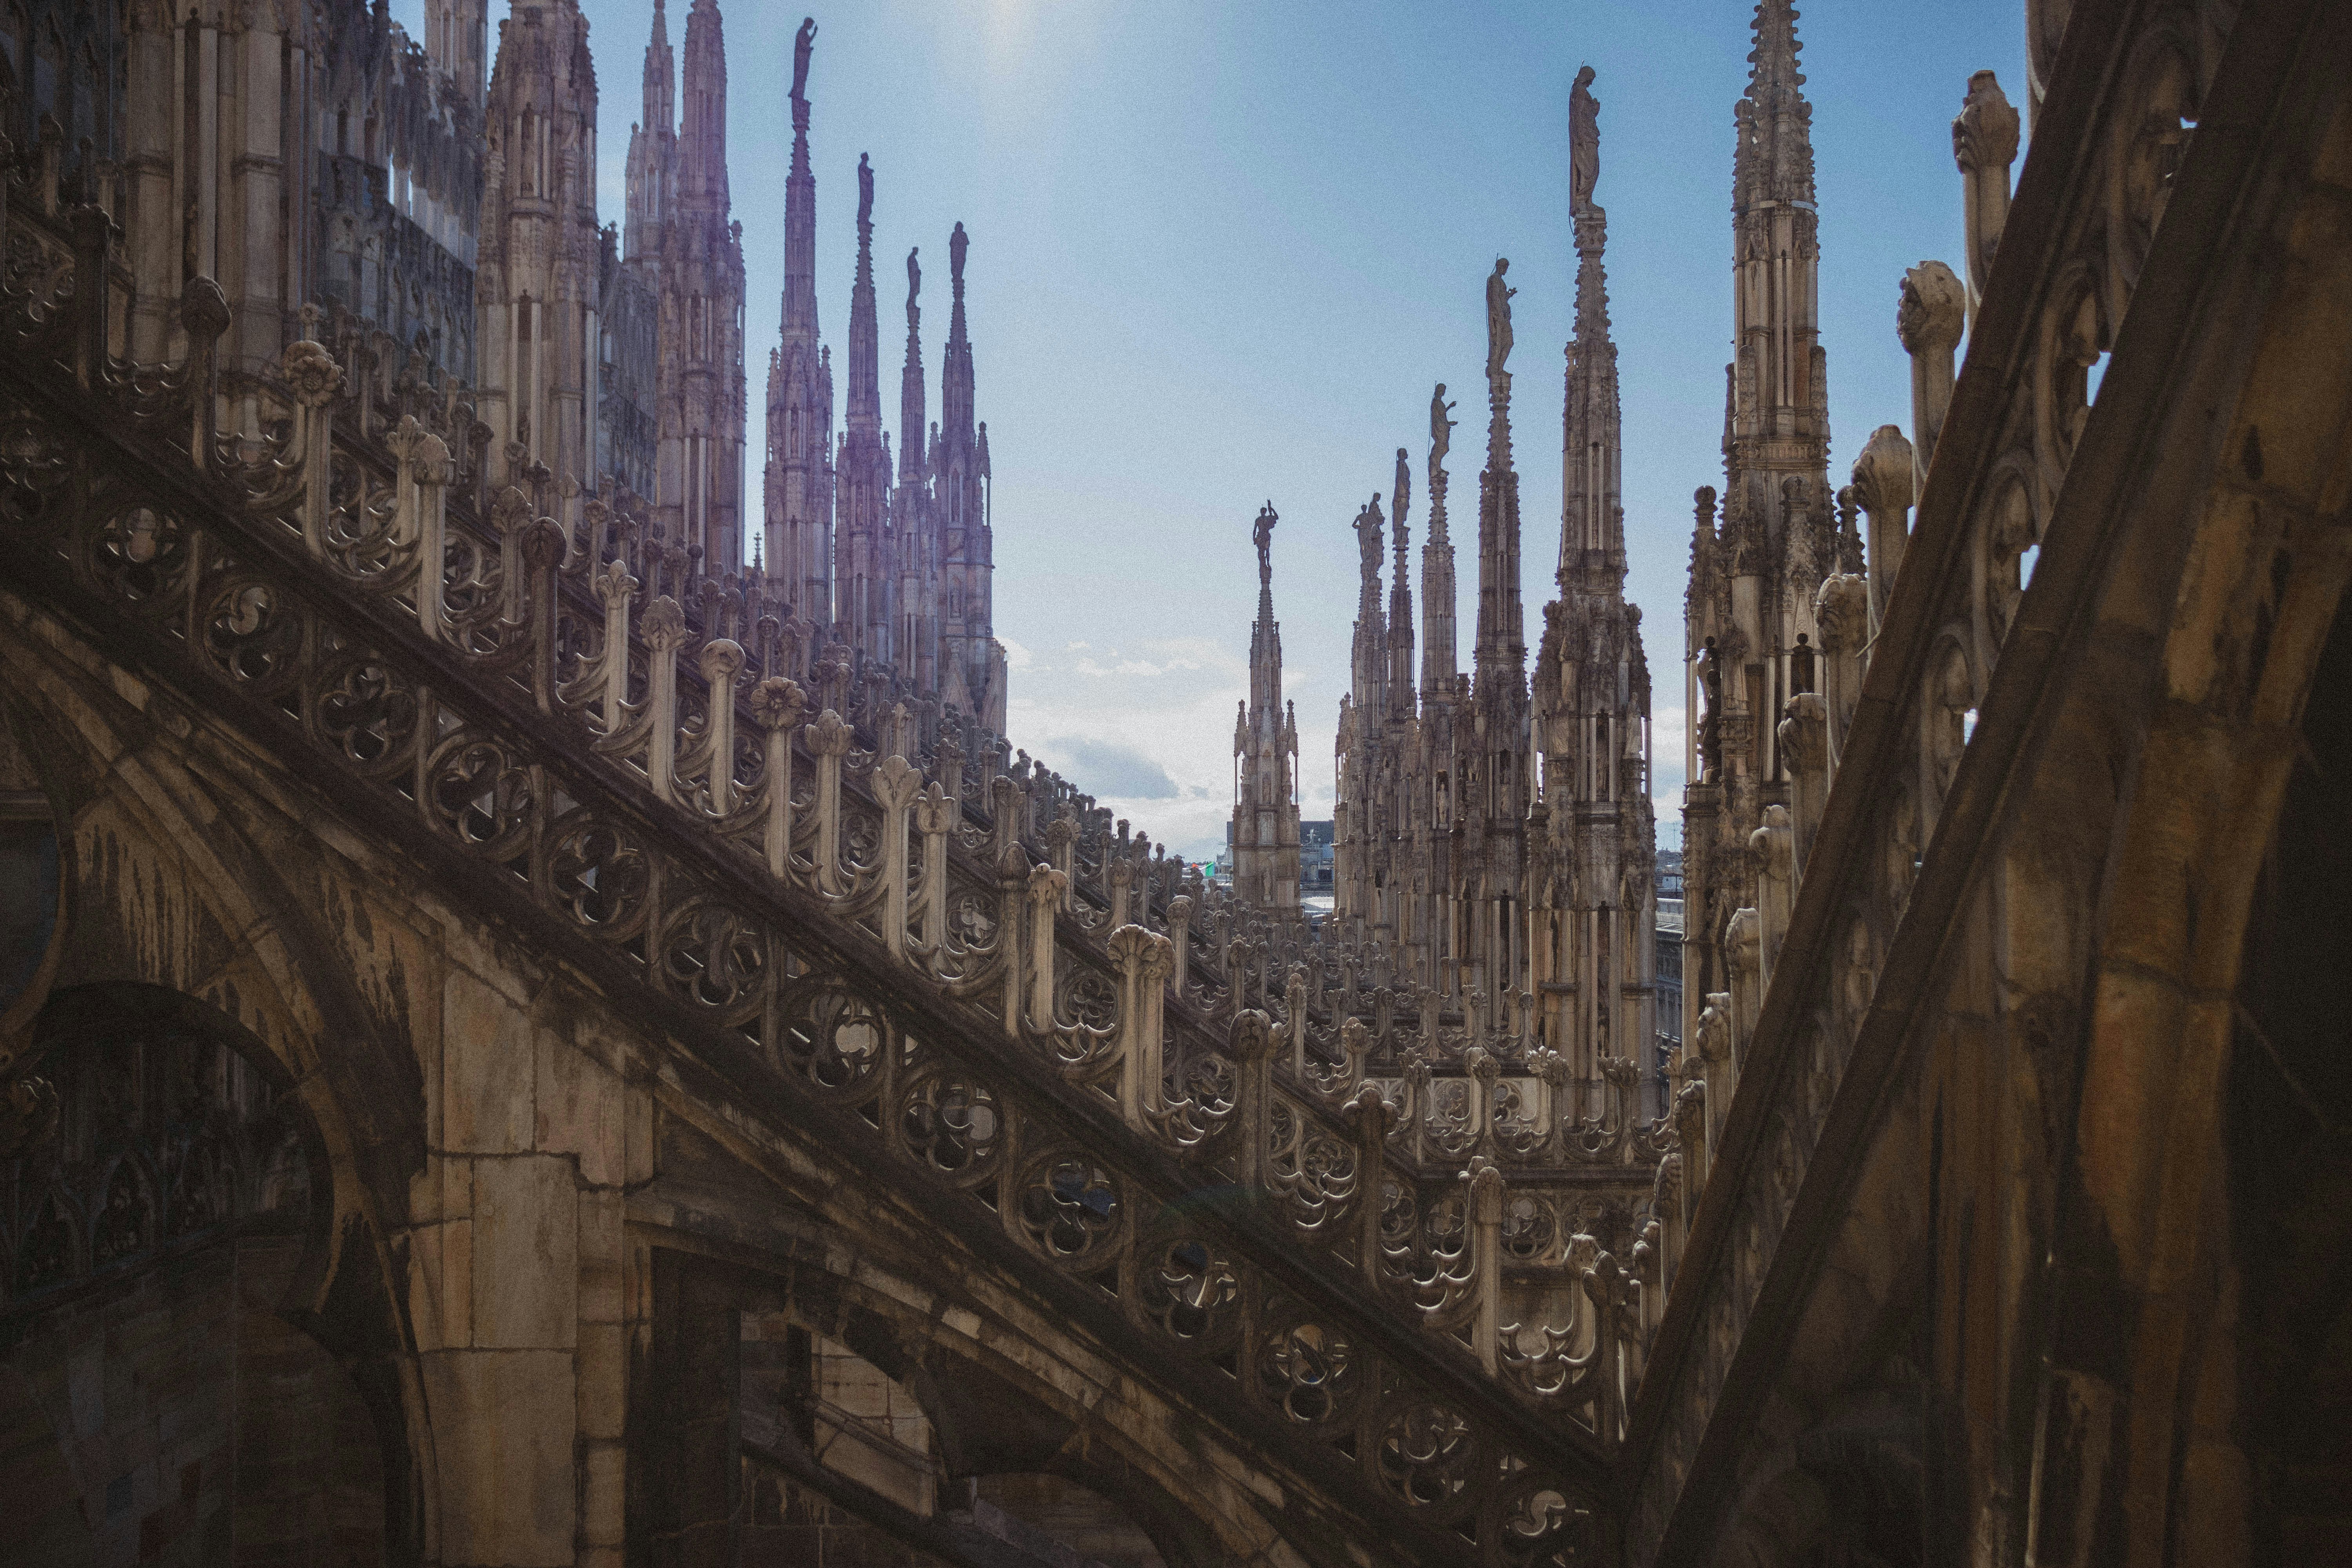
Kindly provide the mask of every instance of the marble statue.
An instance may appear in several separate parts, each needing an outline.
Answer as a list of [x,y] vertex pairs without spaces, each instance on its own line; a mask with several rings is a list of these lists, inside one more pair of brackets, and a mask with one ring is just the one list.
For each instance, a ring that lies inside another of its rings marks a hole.
[[1364,582],[1368,584],[1376,583],[1381,570],[1383,552],[1383,531],[1385,520],[1381,513],[1379,496],[1375,493],[1366,508],[1360,510],[1352,524],[1359,536]]
[[795,102],[805,102],[805,89],[814,41],[818,27],[813,17],[804,17],[795,37],[793,77],[790,96]]
[[1435,385],[1431,405],[1430,416],[1431,465],[1433,468],[1441,465],[1450,448],[1450,433],[1456,422],[1448,417],[1454,405],[1444,397],[1445,384],[1441,383]]
[[860,226],[868,226],[871,222],[874,195],[873,175],[867,155],[862,153],[858,168],[859,199],[857,221]]
[[918,330],[919,321],[918,302],[921,276],[919,261],[919,247],[910,248],[907,260],[908,289],[907,302],[908,320],[910,332]]
[[1580,70],[1572,87],[1570,110],[1570,214],[1579,216],[1589,207],[1598,171],[1598,105],[1589,89],[1595,74],[1588,64]]
[[1513,344],[1510,301],[1517,292],[1504,282],[1509,263],[1507,258],[1499,258],[1486,283],[1486,307],[1489,344],[1487,373],[1490,379],[1506,374],[1506,363]]
[[1262,509],[1255,521],[1254,534],[1262,586],[1271,586],[1270,545],[1273,529],[1279,518],[1269,500]]

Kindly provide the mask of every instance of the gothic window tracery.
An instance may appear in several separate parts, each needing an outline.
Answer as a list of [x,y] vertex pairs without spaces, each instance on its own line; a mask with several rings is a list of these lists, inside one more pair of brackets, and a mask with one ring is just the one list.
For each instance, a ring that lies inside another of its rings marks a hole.
[[42,1072],[56,1091],[59,1119],[50,1139],[0,1169],[0,1231],[21,1238],[5,1264],[16,1299],[71,1284],[98,1271],[128,1268],[236,1226],[283,1222],[306,1211],[312,1180],[310,1147],[298,1100],[277,1090],[221,1024],[194,1004],[142,988],[105,989],[53,998],[47,1018],[65,1006],[87,1031],[72,1051],[54,1054]]

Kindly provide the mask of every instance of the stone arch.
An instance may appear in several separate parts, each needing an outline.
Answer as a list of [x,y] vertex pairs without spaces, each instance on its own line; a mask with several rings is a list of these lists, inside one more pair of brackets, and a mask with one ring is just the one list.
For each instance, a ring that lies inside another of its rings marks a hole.
[[2259,877],[2240,971],[2222,1127],[2231,1264],[2237,1276],[2239,1429],[2245,1450],[2251,1503],[2249,1560],[2263,1568],[2336,1555],[2352,1537],[2352,1509],[2340,1488],[2323,1482],[2352,1469],[2352,1064],[2343,1050],[2340,979],[2352,963],[2352,927],[2337,912],[2344,887],[2352,884],[2352,595],[2339,607],[2305,710],[2304,741]]
[[2190,361],[2198,391],[2177,417],[2198,435],[2150,483],[2177,485],[2127,535],[2099,593],[2103,635],[2138,640],[2137,690],[2083,682],[2071,705],[2087,712],[2103,700],[2136,707],[2141,724],[2112,780],[2082,780],[2080,793],[2119,788],[2108,833],[2051,1257],[2051,1323],[2113,1325],[2091,1341],[2058,1332],[2042,1396],[2037,1551],[2046,1562],[2101,1555],[2242,1562],[2252,1497],[2241,1431],[2244,1302],[2231,1229],[2225,1105],[2233,1059],[2256,1042],[2241,1026],[2248,931],[2304,738],[2305,712],[2352,576],[2352,262],[2339,238],[2352,188],[2352,106],[2337,80],[2315,89],[2299,81],[2270,111],[2296,141],[2245,238],[2231,240],[2234,311],[2210,317]]
[[[91,1195],[79,1257],[60,1277],[16,1278],[0,1300],[0,1337],[12,1352],[0,1374],[0,1417],[26,1451],[11,1454],[63,1492],[44,1501],[32,1563],[124,1560],[195,1548],[206,1560],[282,1554],[360,1563],[404,1560],[384,1480],[404,1468],[404,1412],[369,1373],[368,1320],[382,1305],[338,1288],[333,1179],[323,1140],[298,1083],[260,1040],[205,1003],[152,986],[96,984],[52,994],[35,1026],[34,1055],[48,1057],[55,1117],[20,1153],[0,1192],[22,1214],[26,1177],[47,1204],[73,1186]],[[225,1141],[234,1145],[224,1203],[170,1204],[176,1172]],[[250,1153],[292,1148],[300,1179],[265,1186]],[[128,1192],[138,1217],[109,1232]]]
[[1295,1566],[1304,1561],[1251,1490],[1199,1442],[1171,1442],[1178,1413],[1157,1407],[1075,1345],[1056,1344],[931,1294],[880,1253],[827,1227],[802,1257],[720,1258],[658,1244],[653,1247],[653,1349],[630,1399],[635,1430],[629,1472],[632,1550],[731,1528],[733,1502],[714,1494],[709,1474],[730,1464],[718,1412],[736,1410],[737,1346],[744,1313],[772,1313],[839,1342],[913,1393],[933,1427],[946,1474],[952,1479],[1041,1473],[1117,1500],[1170,1568],[1204,1568],[1219,1563]]
[[[253,773],[231,735],[207,730],[173,698],[131,682],[130,701],[110,681],[101,657],[53,626],[41,637],[0,626],[0,718],[37,772],[59,828],[62,915],[40,1010],[5,1076],[38,1082],[46,1059],[99,1020],[129,1017],[235,1035],[244,1059],[278,1078],[304,1106],[320,1161],[304,1158],[301,1179],[327,1201],[323,1254],[304,1256],[302,1326],[345,1363],[382,1430],[400,1432],[383,1455],[390,1553],[394,1561],[420,1557],[432,1536],[431,1436],[407,1323],[394,1289],[407,1275],[391,1243],[424,1151],[422,1075],[410,1046],[363,997],[332,912],[323,909],[322,844],[285,813],[284,781]],[[171,1194],[150,1184],[158,1215]]]

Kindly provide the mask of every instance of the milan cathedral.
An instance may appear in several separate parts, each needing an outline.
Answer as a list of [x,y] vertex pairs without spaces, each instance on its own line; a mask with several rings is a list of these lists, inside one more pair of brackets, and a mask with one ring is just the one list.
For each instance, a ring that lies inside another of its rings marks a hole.
[[[390,1567],[1466,1568],[2322,1563],[2352,1560],[2352,1100],[2339,991],[2352,956],[2352,7],[2333,0],[2024,0],[2024,102],[1985,69],[1948,74],[1959,258],[1862,282],[1911,370],[1908,422],[1878,425],[1832,489],[1821,200],[1792,4],[1758,0],[1735,106],[1724,429],[1702,437],[1685,612],[1686,921],[1660,948],[1650,669],[1634,606],[1593,72],[1559,81],[1568,180],[1544,209],[1576,251],[1557,565],[1529,663],[1512,413],[1515,272],[1487,274],[1474,625],[1458,647],[1448,385],[1430,398],[1416,606],[1413,450],[1378,442],[1338,742],[1334,911],[1302,899],[1298,719],[1285,689],[1273,501],[1257,513],[1250,681],[1234,731],[1231,887],[1011,746],[961,223],[925,229],[948,312],[934,404],[921,342],[925,246],[909,247],[898,426],[884,420],[877,168],[825,187],[856,230],[845,342],[819,332],[812,19],[794,35],[782,301],[750,516],[746,261],[728,164],[726,39],[717,0],[652,13],[619,222],[599,222],[596,77],[577,0],[426,0],[418,40],[359,0],[0,0],[0,1553],[12,1565],[375,1563]],[[1662,1017],[1660,955],[1681,958],[1682,1018]]]

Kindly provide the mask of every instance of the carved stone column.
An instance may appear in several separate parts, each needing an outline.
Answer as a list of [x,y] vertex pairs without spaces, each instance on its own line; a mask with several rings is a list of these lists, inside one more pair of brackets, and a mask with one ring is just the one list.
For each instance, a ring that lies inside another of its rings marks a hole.
[[[1700,1096],[1696,1098],[1703,1111],[1704,1154],[1693,1181],[1704,1182],[1717,1141],[1717,1131],[1728,1109],[1736,1086],[1737,1067],[1731,995],[1726,992],[1706,994],[1694,1035],[1700,1063]],[[1686,1086],[1677,1104],[1692,1099]]]
[[1493,1138],[1493,1109],[1500,1074],[1500,1061],[1480,1046],[1472,1046],[1464,1053],[1465,1086],[1467,1096],[1465,1127],[1479,1154],[1491,1159],[1497,1153]]
[[1027,863],[1019,838],[1020,786],[1011,776],[999,773],[988,782],[993,823],[993,837],[990,859],[1002,876],[1026,876]]
[[1360,1084],[1343,1113],[1352,1133],[1358,1175],[1358,1194],[1355,1212],[1360,1267],[1368,1297],[1376,1297],[1380,1289],[1381,1219],[1380,1186],[1387,1139],[1396,1124],[1396,1109],[1387,1102],[1375,1084]]
[[1370,1030],[1360,1018],[1348,1017],[1341,1022],[1339,1036],[1345,1066],[1344,1092],[1351,1095],[1363,1081],[1367,1058],[1373,1043]]
[[1271,1023],[1265,1012],[1245,1008],[1234,1018],[1230,1034],[1230,1049],[1236,1067],[1236,1094],[1235,1111],[1240,1183],[1245,1192],[1255,1193],[1266,1186],[1271,1131],[1271,1068],[1275,1040]]
[[1909,270],[1904,278],[1897,314],[1897,337],[1912,360],[1914,477],[1914,502],[1923,488],[1954,385],[1954,355],[1967,321],[1966,288],[1944,263],[1928,259]]
[[1750,835],[1750,843],[1758,857],[1759,903],[1754,914],[1756,924],[1755,989],[1746,1014],[1742,1039],[1751,1037],[1756,1016],[1793,907],[1795,879],[1794,833],[1788,806],[1776,804],[1765,807],[1763,824]]
[[908,829],[911,812],[923,783],[919,773],[902,754],[891,753],[874,767],[871,787],[883,813],[883,855],[881,871],[884,893],[883,934],[885,945],[894,958],[905,958],[908,917]]
[[1791,780],[1794,872],[1800,885],[1832,782],[1828,738],[1827,701],[1822,694],[1804,692],[1790,698],[1779,733],[1782,754],[1789,767]]
[[1066,908],[1069,898],[1068,889],[1072,882],[1075,842],[1078,834],[1078,826],[1073,815],[1066,814],[1053,820],[1044,831],[1051,863],[1064,879]]
[[1972,330],[2011,202],[2010,168],[2019,151],[2021,121],[1999,84],[1993,70],[1977,70],[1970,78],[1962,112],[1951,123],[1956,163],[1964,178],[1964,212],[1967,238],[1968,322]]
[[681,608],[676,599],[665,595],[654,600],[641,618],[640,631],[649,653],[646,700],[649,724],[646,757],[648,783],[657,800],[675,802],[674,765],[677,742],[677,655],[688,636]]
[[1188,981],[1189,961],[1189,928],[1194,906],[1191,896],[1180,894],[1169,900],[1167,907],[1168,935],[1172,948],[1171,980],[1172,994],[1181,1002],[1184,996]]
[[806,736],[816,771],[816,818],[815,871],[819,890],[835,898],[848,892],[848,886],[842,874],[840,850],[842,807],[840,782],[842,763],[854,741],[854,731],[837,713],[828,708],[807,728]]
[[1308,988],[1306,969],[1301,965],[1292,965],[1285,987],[1285,1015],[1281,1031],[1294,1079],[1303,1083],[1307,1066],[1306,1046],[1308,1025]]
[[[556,710],[557,663],[558,575],[563,552],[562,534],[553,520],[542,517],[532,521],[522,531],[520,552],[524,569],[529,679],[534,705],[541,714],[552,715]],[[733,718],[730,686],[722,731],[731,749]],[[740,650],[731,643],[724,645],[733,649],[740,667]]]
[[1461,1179],[1467,1184],[1473,1289],[1476,1296],[1472,1325],[1473,1347],[1489,1378],[1499,1374],[1500,1317],[1504,1299],[1499,1233],[1507,1185],[1500,1170],[1485,1156],[1475,1156]]
[[1170,962],[1168,939],[1132,922],[1113,929],[1107,946],[1121,972],[1120,1044],[1120,1104],[1122,1116],[1132,1129],[1145,1131],[1148,1112],[1159,1109],[1165,994],[1164,978]]
[[519,570],[520,536],[534,516],[529,497],[519,488],[509,485],[493,498],[490,511],[491,530],[500,544],[503,590],[502,613],[509,622],[520,622],[522,614],[521,596],[522,591]]
[[[304,489],[302,530],[305,547],[315,559],[323,553],[331,482],[331,429],[332,403],[342,384],[342,370],[322,345],[305,338],[287,346],[278,369],[296,400],[295,447],[299,456]],[[408,458],[424,457],[420,444],[427,438],[440,444],[409,418],[386,436],[386,444],[402,461],[395,476],[395,537],[402,544],[419,537],[415,490],[417,478]],[[420,575],[431,577],[437,591],[442,556],[438,553],[419,557]],[[440,456],[446,463],[446,447],[441,445]]]
[[733,766],[736,682],[748,659],[744,649],[731,638],[719,637],[706,644],[698,656],[698,668],[708,687],[708,725],[709,760],[706,784],[712,812],[723,817],[734,808]]
[[1673,1115],[1684,1163],[1679,1231],[1686,1236],[1708,1172],[1712,1151],[1708,1129],[1711,1119],[1704,1072],[1694,1068],[1677,1090],[1673,1104]]
[[1895,425],[1884,425],[1875,430],[1851,468],[1852,488],[1868,520],[1868,634],[1874,636],[1885,615],[1907,541],[1910,509],[1916,499],[1917,468],[1912,445]]
[[1743,1065],[1747,1045],[1751,1041],[1762,994],[1761,945],[1762,921],[1759,910],[1751,907],[1736,910],[1727,925],[1726,950],[1731,982],[1734,1068]]
[[923,838],[923,855],[918,897],[920,918],[919,940],[936,965],[946,947],[946,899],[949,887],[949,838],[959,816],[957,802],[935,781],[917,799],[913,807],[915,829]]
[[[769,870],[780,879],[787,878],[792,831],[793,735],[801,726],[806,711],[806,698],[795,682],[772,675],[755,685],[750,699],[751,716],[765,732],[765,758],[761,785],[766,811],[764,847]],[[608,598],[607,650],[621,655],[617,661],[608,658],[608,711],[617,714],[617,689],[625,689],[625,643],[613,641],[614,601]],[[633,589],[635,584],[617,560],[593,579],[601,595],[606,583],[616,579]],[[620,615],[625,616],[625,588],[620,592]]]
[[1828,767],[1832,778],[1843,752],[1844,741],[1860,693],[1864,669],[1864,652],[1874,623],[1870,607],[1870,586],[1861,576],[1841,574],[1825,580],[1816,598],[1816,622],[1822,635]]
[[1111,923],[1114,929],[1128,923],[1134,875],[1134,865],[1127,856],[1114,852],[1108,858],[1108,875],[1110,889]]
[[1027,910],[1031,934],[1029,942],[1030,986],[1029,1020],[1032,1029],[1048,1034],[1055,1026],[1055,977],[1057,951],[1054,923],[1056,912],[1065,905],[1068,895],[1067,875],[1049,866],[1034,868],[1027,883]]

